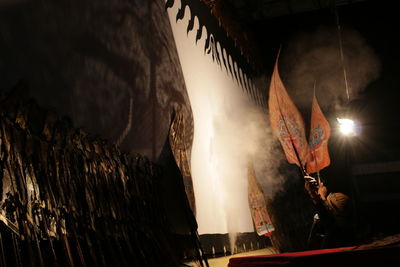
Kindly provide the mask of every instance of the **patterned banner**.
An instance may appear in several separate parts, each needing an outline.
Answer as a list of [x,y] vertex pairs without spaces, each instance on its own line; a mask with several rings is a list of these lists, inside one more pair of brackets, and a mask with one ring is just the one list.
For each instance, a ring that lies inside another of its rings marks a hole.
[[258,235],[269,235],[275,230],[267,211],[265,198],[262,190],[260,186],[257,181],[254,169],[252,162],[249,162],[248,167],[248,195],[249,205],[253,221]]
[[330,136],[330,126],[328,122],[322,112],[316,98],[315,93],[314,93],[312,105],[311,125],[310,138],[309,136],[310,155],[309,160],[307,163],[307,173],[313,173],[317,172],[326,167],[330,165],[330,158],[328,150],[328,140]]
[[269,95],[269,111],[271,126],[274,134],[279,140],[285,153],[287,159],[289,163],[298,165],[300,167],[306,164],[309,153],[308,145],[306,140],[305,133],[304,122],[299,112],[289,96],[285,88],[278,72],[278,62],[279,54],[275,64],[275,65],[271,80]]

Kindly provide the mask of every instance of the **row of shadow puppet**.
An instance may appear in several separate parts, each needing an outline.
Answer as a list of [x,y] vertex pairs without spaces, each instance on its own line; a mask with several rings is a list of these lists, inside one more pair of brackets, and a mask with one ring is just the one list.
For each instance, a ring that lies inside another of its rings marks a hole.
[[102,139],[89,136],[83,130],[73,128],[69,118],[59,117],[53,112],[41,109],[35,101],[9,93],[1,96],[0,101],[0,222],[0,266],[177,266],[179,260],[173,251],[173,242],[159,194],[160,168],[145,157],[121,153],[116,146]]

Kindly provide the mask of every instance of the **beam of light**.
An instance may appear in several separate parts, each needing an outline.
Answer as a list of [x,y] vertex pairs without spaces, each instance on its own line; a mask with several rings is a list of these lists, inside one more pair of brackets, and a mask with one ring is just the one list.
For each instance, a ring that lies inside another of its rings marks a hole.
[[[253,140],[243,126],[249,117],[243,110],[245,105],[243,91],[239,84],[233,80],[228,72],[224,71],[219,65],[214,62],[210,55],[204,56],[205,35],[203,34],[196,46],[195,39],[196,31],[187,32],[187,27],[190,15],[187,11],[183,20],[176,21],[176,15],[180,4],[168,9],[168,13],[188,94],[193,113],[194,125],[194,133],[191,157],[191,167],[196,205],[196,217],[199,234],[222,234],[229,233],[231,245],[231,251],[234,251],[236,233],[254,231],[252,219],[248,202],[247,177],[247,162],[243,150],[250,146],[243,140]],[[196,18],[194,29],[200,24]],[[217,42],[217,49],[221,52],[221,48]],[[226,60],[231,59],[230,55]]]
[[353,120],[344,118],[343,119],[339,118],[337,118],[339,125],[339,129],[342,134],[348,136],[355,136],[357,133],[356,128],[356,124]]

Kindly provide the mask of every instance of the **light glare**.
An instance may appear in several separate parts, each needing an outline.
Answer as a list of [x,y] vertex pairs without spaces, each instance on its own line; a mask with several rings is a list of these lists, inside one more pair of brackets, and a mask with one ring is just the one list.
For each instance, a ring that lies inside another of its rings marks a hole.
[[348,136],[357,134],[356,133],[355,130],[355,124],[353,120],[349,119],[343,119],[337,118],[337,119],[339,123],[339,128],[341,133]]

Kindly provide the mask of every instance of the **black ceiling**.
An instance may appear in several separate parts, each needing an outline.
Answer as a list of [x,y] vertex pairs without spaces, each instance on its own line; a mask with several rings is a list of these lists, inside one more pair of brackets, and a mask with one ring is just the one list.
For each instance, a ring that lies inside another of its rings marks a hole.
[[249,0],[224,0],[230,3],[235,10],[240,19],[249,21],[266,20],[284,16],[320,10],[334,7],[335,6],[341,6],[364,1],[366,0]]

